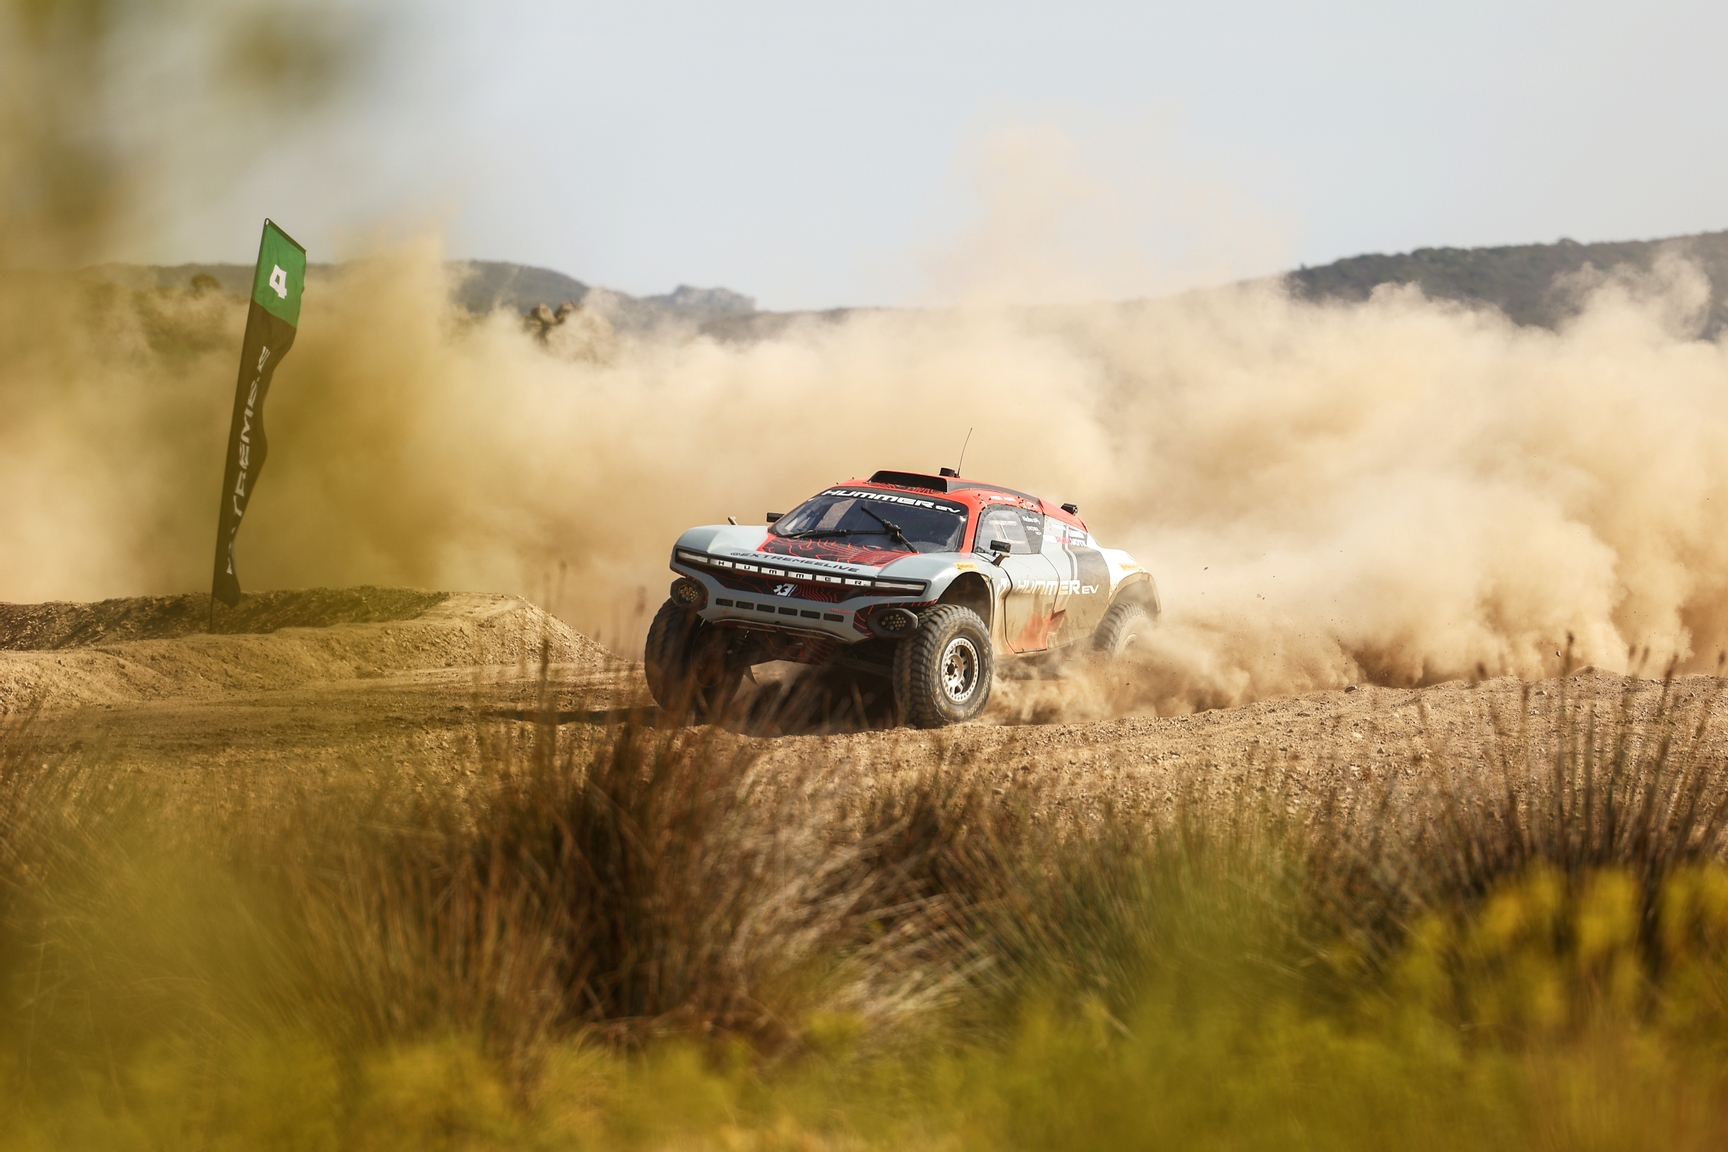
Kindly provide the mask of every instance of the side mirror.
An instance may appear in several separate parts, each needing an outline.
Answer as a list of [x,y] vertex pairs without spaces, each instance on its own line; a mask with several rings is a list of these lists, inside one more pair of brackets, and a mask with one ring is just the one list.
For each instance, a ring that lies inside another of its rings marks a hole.
[[990,540],[989,545],[990,550],[993,554],[993,563],[999,566],[1012,551],[1012,546],[1009,542],[1001,540]]
[[768,512],[765,515],[766,524],[772,525],[786,514],[778,512]]

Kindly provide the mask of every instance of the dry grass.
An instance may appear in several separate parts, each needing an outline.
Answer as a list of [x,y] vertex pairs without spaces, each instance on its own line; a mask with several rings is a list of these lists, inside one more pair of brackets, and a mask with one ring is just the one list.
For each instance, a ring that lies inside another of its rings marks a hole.
[[824,840],[820,802],[795,805],[762,785],[749,750],[703,730],[663,730],[629,723],[560,741],[553,725],[495,737],[459,796],[439,780],[410,773],[383,775],[339,802],[297,804],[293,823],[249,853],[246,865],[271,878],[301,926],[307,960],[334,1001],[330,1010],[374,1042],[450,1028],[491,1037],[504,1052],[521,1053],[546,1039],[589,1027],[626,1044],[671,1031],[736,1031],[772,1047],[790,1027],[780,994],[837,946],[871,889],[849,856]]
[[1670,669],[1652,708],[1645,684],[1627,677],[1614,694],[1578,691],[1587,681],[1557,680],[1558,692],[1540,700],[1526,684],[1513,715],[1500,708],[1490,713],[1490,755],[1480,762],[1452,758],[1444,746],[1431,745],[1417,753],[1417,771],[1370,787],[1337,791],[1328,798],[1312,842],[1311,887],[1322,919],[1361,951],[1371,968],[1381,968],[1398,955],[1414,924],[1426,916],[1466,917],[1501,887],[1538,869],[1559,878],[1573,894],[1604,868],[1636,878],[1638,933],[1646,964],[1653,972],[1660,964],[1658,945],[1663,887],[1678,870],[1723,859],[1728,828],[1728,763],[1704,753],[1711,721],[1728,682],[1716,677],[1702,692],[1681,693]]
[[[1648,710],[1634,696],[1522,698],[1518,714],[1494,716],[1496,753],[1486,765],[1454,764],[1436,747],[1411,771],[1304,805],[1274,780],[1247,800],[1220,800],[1198,779],[1184,800],[1152,815],[1101,807],[1060,816],[1029,790],[991,788],[977,767],[955,758],[889,779],[854,781],[812,741],[809,762],[765,772],[754,741],[717,728],[655,727],[638,714],[597,710],[609,723],[558,724],[545,683],[532,721],[487,723],[477,760],[460,776],[375,763],[232,808],[200,808],[93,755],[44,764],[18,721],[0,746],[0,874],[4,895],[5,1077],[52,1120],[62,1099],[126,1118],[153,1097],[140,1069],[172,1068],[177,1092],[253,1092],[234,1078],[265,1050],[365,1112],[406,1083],[495,1082],[502,1099],[460,1097],[493,1135],[579,1114],[609,1133],[602,1145],[704,1142],[725,1122],[797,1123],[862,1144],[957,1140],[960,1146],[1131,1146],[1151,1108],[1171,1132],[1258,1147],[1294,1118],[1340,1145],[1435,1117],[1414,1086],[1440,1078],[1445,1115],[1524,1134],[1540,1093],[1631,1076],[1621,1046],[1655,1043],[1694,1147],[1708,1146],[1728,1069],[1702,1039],[1728,1020],[1728,873],[1720,870],[1728,781],[1702,750],[1715,695],[1665,690]],[[1337,1067],[1338,1088],[1307,1096],[1280,1078]],[[918,1133],[864,1121],[858,1109],[920,1117]],[[1552,1123],[1588,1136],[1579,1115],[1549,1100]],[[643,1091],[671,1093],[664,1117],[645,1119]]]

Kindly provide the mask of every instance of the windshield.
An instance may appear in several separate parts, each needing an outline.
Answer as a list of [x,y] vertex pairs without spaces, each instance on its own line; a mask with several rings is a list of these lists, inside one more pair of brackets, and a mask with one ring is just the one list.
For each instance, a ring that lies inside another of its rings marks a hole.
[[776,536],[792,539],[829,539],[883,550],[925,553],[958,551],[966,524],[966,509],[962,505],[934,499],[863,489],[832,489],[809,500],[778,520],[770,530]]

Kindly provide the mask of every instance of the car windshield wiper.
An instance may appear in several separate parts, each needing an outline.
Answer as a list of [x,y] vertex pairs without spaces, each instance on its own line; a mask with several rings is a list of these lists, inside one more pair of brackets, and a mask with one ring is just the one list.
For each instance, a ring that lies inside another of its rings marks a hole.
[[886,525],[880,529],[864,529],[856,528],[817,530],[777,534],[783,539],[802,539],[846,537],[860,535],[884,535],[897,540],[910,551],[917,552],[916,546],[895,525]]
[[832,537],[840,537],[854,535],[888,534],[884,529],[867,529],[847,528],[822,530],[817,529],[779,534],[783,539],[798,539]]
[[908,551],[917,551],[916,547],[897,524],[882,517],[867,506],[860,505],[860,509],[882,524],[889,532],[893,538],[897,540],[906,547]]

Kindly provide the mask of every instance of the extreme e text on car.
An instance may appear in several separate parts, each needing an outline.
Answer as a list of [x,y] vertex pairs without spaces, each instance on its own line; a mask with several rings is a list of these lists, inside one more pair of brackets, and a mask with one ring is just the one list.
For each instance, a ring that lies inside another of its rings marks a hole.
[[1148,629],[1160,613],[1155,581],[1126,552],[1098,547],[1072,503],[1058,506],[1021,492],[964,478],[944,468],[938,476],[888,471],[828,488],[784,515],[768,514],[768,526],[712,525],[684,531],[672,551],[671,568],[679,575],[649,629],[644,662],[649,688],[662,707],[714,719],[724,710],[750,666],[774,660],[833,666],[891,681],[896,710],[901,720],[924,728],[968,720],[982,712],[990,693],[997,659],[1022,659],[1083,645],[1113,659]]

